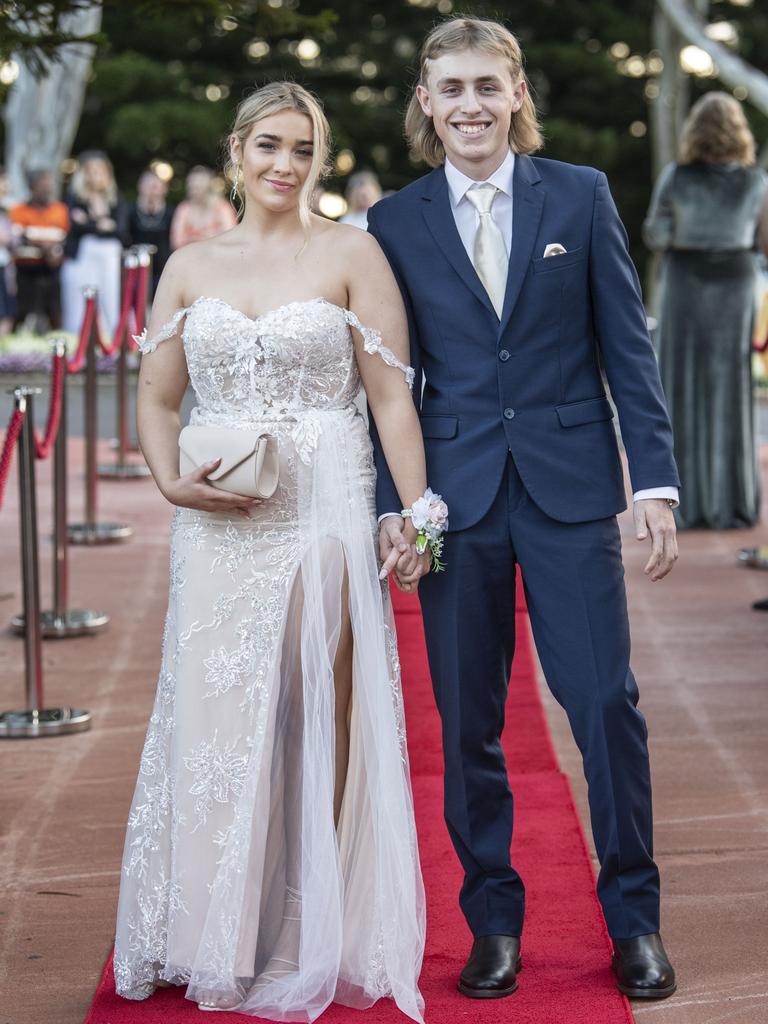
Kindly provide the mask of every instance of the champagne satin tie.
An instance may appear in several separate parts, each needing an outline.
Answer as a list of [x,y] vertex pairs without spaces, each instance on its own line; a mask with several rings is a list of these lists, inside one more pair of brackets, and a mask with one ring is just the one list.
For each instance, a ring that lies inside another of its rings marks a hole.
[[491,212],[493,203],[499,190],[489,182],[470,188],[466,193],[466,197],[477,210],[480,218],[475,237],[473,264],[490,298],[497,315],[501,319],[505,294],[508,269],[508,258],[501,230],[494,220]]

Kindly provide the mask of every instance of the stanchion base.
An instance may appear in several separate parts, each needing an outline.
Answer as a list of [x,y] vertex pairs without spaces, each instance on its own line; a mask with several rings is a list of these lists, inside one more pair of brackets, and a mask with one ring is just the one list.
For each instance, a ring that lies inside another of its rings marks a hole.
[[[43,611],[40,616],[41,634],[43,638],[63,638],[94,634],[106,627],[109,622],[109,617],[106,613],[89,610],[75,609],[66,612],[64,616],[58,616],[52,611]],[[11,621],[11,629],[16,633],[22,636],[25,632],[25,616],[21,614],[14,617]]]
[[100,478],[111,479],[125,479],[142,478],[150,476],[151,472],[148,466],[143,463],[136,462],[134,463],[123,463],[105,464],[98,467],[97,473]]
[[50,708],[38,710],[17,710],[0,713],[0,738],[31,738],[87,731],[91,726],[91,714],[85,710],[70,708]]
[[126,524],[110,523],[77,523],[69,525],[67,529],[69,543],[76,545],[97,545],[122,541],[133,535],[133,529]]

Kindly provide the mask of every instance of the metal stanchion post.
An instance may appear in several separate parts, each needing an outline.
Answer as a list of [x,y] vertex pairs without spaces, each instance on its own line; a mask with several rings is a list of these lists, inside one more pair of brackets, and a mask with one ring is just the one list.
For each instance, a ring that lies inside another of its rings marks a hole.
[[[94,545],[124,540],[131,536],[133,531],[129,525],[110,522],[100,523],[96,521],[97,455],[98,422],[97,413],[97,368],[96,333],[98,328],[95,317],[86,353],[85,392],[85,451],[86,455],[85,476],[85,522],[72,524],[68,528],[69,543],[80,545]],[[96,293],[94,289],[85,289],[86,299],[94,297]]]
[[33,737],[83,731],[90,728],[90,713],[84,710],[69,708],[44,708],[39,585],[39,576],[35,482],[35,451],[32,395],[40,393],[40,389],[20,387],[13,391],[17,409],[25,414],[18,442],[22,574],[25,621],[29,627],[24,632],[26,709],[0,712],[0,738]]
[[[109,616],[99,611],[68,608],[68,552],[67,507],[67,378],[65,369],[62,385],[60,422],[53,453],[54,549],[53,578],[53,608],[42,612],[40,616],[41,631],[44,638],[63,638],[97,633],[109,623]],[[25,633],[26,609],[24,613],[15,617],[11,623],[12,630],[20,634]],[[62,338],[53,342],[54,352],[59,359],[66,356],[66,343]]]
[[[127,456],[130,446],[129,438],[130,380],[128,365],[128,352],[127,337],[120,342],[116,375],[117,434],[116,441],[117,457],[115,463],[99,465],[98,470],[99,477],[110,479],[126,479],[145,478],[152,474],[145,462],[129,462]],[[148,266],[149,256],[138,247],[133,247],[125,254],[124,265],[128,271],[141,266]]]

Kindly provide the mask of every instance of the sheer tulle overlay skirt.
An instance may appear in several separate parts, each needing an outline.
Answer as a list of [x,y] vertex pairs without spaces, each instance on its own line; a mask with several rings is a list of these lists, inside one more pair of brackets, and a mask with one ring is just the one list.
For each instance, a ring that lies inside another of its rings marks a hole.
[[[333,1000],[361,1009],[388,995],[409,1016],[420,1021],[423,1005],[418,985],[424,942],[424,902],[413,818],[396,641],[388,592],[380,583],[374,545],[373,473],[367,429],[354,407],[307,413],[305,424],[258,423],[279,436],[282,479],[275,497],[255,512],[251,522],[178,509],[172,529],[170,596],[160,677],[129,820],[118,913],[115,972],[118,993],[137,1000],[152,994],[159,979],[186,985],[189,999],[281,1021],[312,1021]],[[338,826],[334,826],[335,720],[334,661],[347,599],[354,643],[349,767]]]

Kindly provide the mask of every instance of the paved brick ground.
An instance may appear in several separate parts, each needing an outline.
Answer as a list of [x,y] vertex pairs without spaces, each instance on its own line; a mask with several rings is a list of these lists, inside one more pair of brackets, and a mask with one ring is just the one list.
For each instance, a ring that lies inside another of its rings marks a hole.
[[[768,885],[768,614],[751,611],[752,601],[768,596],[768,573],[744,569],[734,560],[739,547],[768,542],[768,502],[764,502],[763,525],[751,531],[687,532],[680,536],[680,560],[668,579],[652,585],[641,573],[648,551],[634,539],[630,515],[621,517],[633,642],[633,666],[649,726],[654,789],[656,855],[662,871],[663,938],[679,974],[679,992],[667,1002],[633,1006],[638,1024],[762,1024],[767,1020],[768,980],[764,965],[768,939],[764,898]],[[564,715],[542,684],[549,721],[562,765],[570,775],[584,822],[588,822],[585,786],[580,761]],[[768,489],[768,448],[762,450],[764,498]]]
[[[653,586],[641,576],[644,550],[628,535],[626,553],[637,672],[652,736],[658,852],[664,876],[666,941],[680,969],[680,993],[669,1002],[635,1010],[639,1024],[753,1024],[763,1020],[767,991],[760,956],[768,944],[761,916],[766,882],[766,690],[768,686],[768,617],[749,611],[749,602],[768,593],[768,574],[739,569],[733,560],[738,546],[768,540],[764,527],[748,533],[685,535],[682,560],[668,581]],[[72,550],[73,606],[103,608],[113,617],[109,631],[98,637],[45,643],[48,703],[85,705],[95,714],[91,733],[49,740],[0,742],[0,1024],[80,1024],[111,942],[124,825],[155,682],[167,584],[167,533],[170,511],[149,481],[104,483],[100,493],[101,518],[126,520],[136,528],[135,538],[122,546]],[[0,628],[20,606],[17,552],[16,487],[12,480],[0,522]],[[22,692],[21,642],[0,631],[0,708],[18,706]],[[559,753],[585,807],[579,764],[560,711],[547,703]],[[39,467],[41,534],[49,531],[50,464]],[[74,465],[70,517],[79,519],[83,490]],[[50,545],[42,543],[46,599]],[[72,464],[79,463],[81,444],[72,442]],[[768,484],[768,449],[764,476]]]

